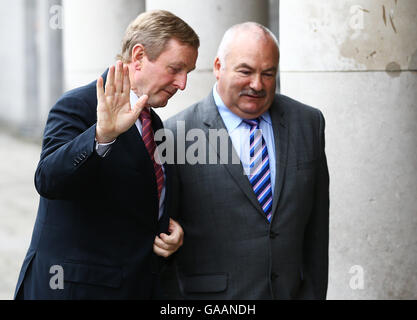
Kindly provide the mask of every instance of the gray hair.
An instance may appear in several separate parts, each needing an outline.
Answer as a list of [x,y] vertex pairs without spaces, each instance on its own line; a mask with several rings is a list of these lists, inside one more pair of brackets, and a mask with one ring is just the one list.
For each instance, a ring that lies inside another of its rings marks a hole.
[[131,22],[126,30],[122,43],[122,52],[116,57],[126,63],[131,62],[132,49],[138,44],[143,44],[146,54],[151,61],[155,61],[165,49],[167,44],[170,39],[175,39],[184,44],[186,44],[198,50],[200,44],[198,35],[195,32],[186,22],[169,11],[161,10],[155,10],[142,13],[136,19]]
[[277,39],[275,35],[266,27],[258,23],[254,22],[245,22],[243,23],[234,25],[225,32],[218,48],[217,55],[219,59],[221,64],[221,68],[224,69],[226,65],[226,55],[227,57],[229,47],[232,41],[235,37],[237,32],[243,30],[249,30],[249,29],[261,31],[264,36],[269,36],[273,40],[277,47],[279,53],[279,44]]

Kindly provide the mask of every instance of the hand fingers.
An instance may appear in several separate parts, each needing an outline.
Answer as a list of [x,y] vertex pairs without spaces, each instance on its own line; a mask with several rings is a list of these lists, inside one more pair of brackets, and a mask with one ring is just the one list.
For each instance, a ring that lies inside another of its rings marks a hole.
[[102,77],[100,77],[97,79],[96,86],[97,100],[98,102],[102,101],[102,100],[104,96],[103,80]]
[[124,66],[123,75],[124,73],[123,84],[123,93],[127,94],[128,96],[130,93],[130,86],[129,71],[128,66]]
[[154,241],[154,245],[155,245],[160,248],[162,249],[169,250],[173,248],[173,245],[171,244],[169,244],[163,241],[160,237],[156,236]]
[[153,251],[158,255],[166,258],[176,251],[179,247],[180,246],[169,245],[167,244],[161,239],[157,236],[156,235],[155,240],[153,246]]
[[174,219],[170,218],[169,223],[168,231],[171,233],[172,232],[176,229],[180,228],[182,229],[178,222],[177,223]]
[[133,108],[134,113],[136,118],[138,117],[140,113],[146,105],[146,104],[148,100],[148,96],[146,95],[142,95],[137,102]]
[[156,236],[154,241],[153,248],[154,252],[158,255],[165,257],[167,257],[176,251],[182,246],[183,242],[183,233],[177,232],[173,235],[168,235],[164,233],[160,234],[160,236]]
[[105,90],[107,95],[113,95],[114,91],[114,83],[115,71],[115,67],[114,65],[109,68],[109,69],[107,77],[106,82]]
[[177,245],[181,246],[183,241],[183,234],[179,232],[174,232],[169,235],[168,235],[164,233],[160,234],[160,238],[164,243],[168,245],[177,246]]
[[145,94],[141,96],[138,100],[135,106],[141,108],[142,110],[144,106],[145,107],[148,100],[148,95]]
[[174,241],[178,241],[178,239],[183,238],[184,232],[180,224],[174,220],[175,219],[170,218],[168,230],[170,234],[170,236],[172,236],[174,237]]
[[166,258],[171,255],[171,254],[176,251],[170,251],[162,249],[158,247],[157,247],[154,243],[153,248],[154,253],[165,258]]
[[160,234],[160,235],[155,237],[155,239],[154,244],[161,248],[169,250],[172,249],[176,249],[182,246],[183,242],[183,238],[182,235],[177,235],[179,234],[173,235],[168,235],[164,233]]
[[122,90],[123,82],[123,73],[124,67],[123,69],[123,64],[121,61],[117,61],[116,65],[115,76],[115,89],[117,94],[120,94]]

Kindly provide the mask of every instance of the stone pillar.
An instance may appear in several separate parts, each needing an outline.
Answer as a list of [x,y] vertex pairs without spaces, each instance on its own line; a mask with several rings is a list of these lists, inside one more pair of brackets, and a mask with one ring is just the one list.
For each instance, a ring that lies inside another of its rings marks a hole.
[[37,2],[39,9],[39,20],[38,27],[40,35],[38,42],[39,59],[38,62],[38,71],[37,75],[39,83],[39,92],[38,97],[39,103],[38,112],[38,116],[40,123],[40,130],[39,135],[41,136],[50,109],[62,94],[64,89],[63,86],[64,77],[62,32],[63,30],[63,13],[62,0],[42,0]]
[[23,93],[25,97],[24,108],[24,116],[21,120],[20,131],[23,135],[30,136],[35,131],[38,124],[39,110],[39,59],[39,47],[38,43],[39,39],[39,28],[37,28],[38,20],[38,8],[36,0],[26,0],[24,7],[24,20],[25,24],[24,41],[24,70],[23,77],[24,89]]
[[187,22],[196,32],[200,38],[200,47],[196,70],[191,73],[188,78],[187,88],[182,92],[178,92],[169,102],[167,106],[156,110],[162,119],[166,119],[191,105],[193,103],[207,96],[215,82],[215,78],[212,72],[214,60],[216,55],[218,46],[225,31],[231,26],[235,24],[247,21],[254,21],[268,26],[268,0],[230,0],[228,1],[216,0],[207,1],[203,0],[179,0],[175,1],[165,0],[146,0],[146,10],[161,9],[167,10],[177,15]]
[[[269,0],[269,22],[268,27],[274,34],[279,42],[280,41],[279,36],[279,5],[280,1],[278,0]],[[280,65],[278,65],[277,79],[276,86],[276,92],[280,94],[280,73],[279,71]]]
[[5,77],[0,83],[0,88],[3,94],[0,99],[0,121],[4,122],[8,128],[24,137],[37,140],[41,136],[48,111],[55,100],[62,92],[62,53],[61,30],[51,29],[49,11],[52,6],[60,7],[60,0],[32,0],[20,1],[7,3],[7,8],[1,11],[1,24],[0,41],[6,45],[2,49],[1,55]]
[[25,93],[24,94],[25,86],[24,82],[25,66],[25,45],[24,41],[25,27],[25,0],[19,0],[5,3],[4,1],[0,3],[0,41],[2,44],[0,51],[0,56],[2,63],[2,77],[0,77],[0,90],[2,93],[0,96],[0,116],[1,126],[15,126],[22,122],[24,115]]
[[65,75],[65,88],[66,90],[86,84],[96,79],[112,64],[114,64],[116,55],[120,52],[122,39],[125,31],[128,25],[136,16],[145,11],[145,0],[91,0],[87,1],[79,0],[63,0],[64,10],[64,53]]
[[298,0],[300,1],[280,1],[281,85],[282,93],[323,110],[326,120],[326,145],[330,174],[330,271],[328,299],[417,299],[417,160],[417,32],[417,2],[413,0],[358,0],[332,1]]

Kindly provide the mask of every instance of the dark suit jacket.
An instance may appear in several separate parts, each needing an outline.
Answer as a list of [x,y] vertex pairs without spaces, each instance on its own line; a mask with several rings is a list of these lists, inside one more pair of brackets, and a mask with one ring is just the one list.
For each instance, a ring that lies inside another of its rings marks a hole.
[[[228,164],[186,164],[176,166],[176,174],[179,204],[177,215],[185,233],[184,244],[176,254],[174,268],[177,274],[176,281],[164,276],[166,285],[170,285],[170,294],[166,298],[206,299],[325,299],[328,279],[329,185],[329,178],[325,152],[324,119],[320,111],[282,95],[277,95],[270,109],[275,143],[276,159],[276,182],[273,196],[272,221],[268,223],[241,164],[232,164],[232,152],[235,153],[229,137],[228,142]],[[194,128],[202,128],[205,133],[206,162],[209,163],[210,152],[218,155],[221,149],[219,144],[208,140],[210,129],[226,129],[211,94],[206,98],[165,122],[166,128],[177,132],[177,120],[185,121],[185,133]],[[194,140],[185,142],[185,149],[194,144]]]
[[[156,297],[158,278],[162,258],[157,257],[152,250],[155,235],[167,231],[169,219],[167,212],[171,201],[170,172],[166,167],[166,197],[164,214],[158,222],[158,194],[153,165],[140,135],[135,125],[118,137],[107,156],[103,159],[94,152],[97,104],[95,81],[86,86],[75,89],[64,94],[50,111],[44,134],[42,152],[35,176],[35,186],[40,195],[40,202],[31,242],[19,276],[15,294],[26,299],[146,299]],[[51,267],[55,265],[62,266],[64,273],[64,289],[51,290],[50,281],[56,273]],[[159,117],[152,111],[154,131],[162,127]],[[102,76],[105,82],[108,71]]]

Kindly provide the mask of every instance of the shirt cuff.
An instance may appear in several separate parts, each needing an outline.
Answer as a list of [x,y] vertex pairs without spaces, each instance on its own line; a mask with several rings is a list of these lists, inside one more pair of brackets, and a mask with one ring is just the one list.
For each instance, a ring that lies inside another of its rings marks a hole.
[[96,140],[95,145],[95,149],[97,154],[101,157],[105,157],[108,153],[110,150],[112,145],[116,140],[116,139],[111,142],[107,143],[98,143]]

